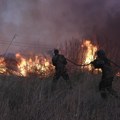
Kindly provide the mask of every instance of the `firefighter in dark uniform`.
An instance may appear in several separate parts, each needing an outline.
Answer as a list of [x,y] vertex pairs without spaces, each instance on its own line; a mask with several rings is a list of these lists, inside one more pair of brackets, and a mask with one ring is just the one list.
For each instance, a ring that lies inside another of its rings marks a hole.
[[101,97],[106,98],[107,96],[107,92],[117,97],[118,97],[116,92],[112,89],[112,84],[114,77],[115,74],[114,74],[111,64],[110,60],[107,58],[105,53],[104,50],[99,50],[95,53],[97,54],[97,58],[93,61],[91,63],[94,67],[102,70],[102,78],[99,84],[99,90],[101,94]]
[[54,55],[52,59],[52,63],[55,67],[55,72],[52,83],[52,90],[53,92],[56,88],[56,85],[59,78],[62,77],[63,77],[63,78],[67,83],[68,84],[70,89],[72,88],[70,78],[69,80],[69,76],[66,69],[67,61],[65,57],[64,56],[64,55],[59,54],[59,50],[58,49],[54,49]]

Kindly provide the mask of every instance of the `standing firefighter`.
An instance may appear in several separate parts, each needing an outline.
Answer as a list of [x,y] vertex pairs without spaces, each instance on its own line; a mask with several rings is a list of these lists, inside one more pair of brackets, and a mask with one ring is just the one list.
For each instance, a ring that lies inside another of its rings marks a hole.
[[111,65],[110,61],[106,56],[105,52],[102,50],[98,50],[96,54],[97,54],[97,58],[93,61],[90,63],[96,68],[98,68],[102,70],[102,79],[99,84],[99,90],[101,94],[102,99],[103,98],[106,98],[107,96],[107,92],[108,92],[113,95],[117,97],[118,97],[116,92],[112,89],[112,84],[114,77],[114,73],[112,68]]
[[63,77],[64,81],[65,79],[66,81],[69,86],[69,88],[72,88],[71,83],[70,79],[69,81],[69,76],[66,69],[67,61],[65,57],[63,55],[59,54],[59,50],[57,49],[54,50],[54,55],[52,59],[52,63],[55,67],[55,72],[52,83],[52,91],[54,91],[56,87],[57,82],[60,77]]

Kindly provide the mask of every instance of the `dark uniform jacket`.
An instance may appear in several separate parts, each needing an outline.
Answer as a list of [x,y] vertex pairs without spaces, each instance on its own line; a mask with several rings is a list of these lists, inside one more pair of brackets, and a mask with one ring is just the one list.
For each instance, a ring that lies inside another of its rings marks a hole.
[[59,55],[54,55],[52,59],[52,63],[55,67],[56,70],[64,70],[67,63],[67,62],[66,58],[62,55],[58,54]]
[[104,79],[114,77],[114,73],[110,63],[110,60],[105,57],[103,58],[97,58],[92,62],[91,63],[94,67],[102,70],[102,79]]

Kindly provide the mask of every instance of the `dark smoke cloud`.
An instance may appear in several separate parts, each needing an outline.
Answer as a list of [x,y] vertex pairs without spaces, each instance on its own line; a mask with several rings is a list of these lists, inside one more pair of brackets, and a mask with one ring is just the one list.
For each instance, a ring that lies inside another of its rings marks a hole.
[[[68,40],[72,38],[72,37],[79,38],[79,39],[86,35],[90,35],[94,33],[96,31],[103,32],[107,34],[111,40],[116,39],[118,43],[120,27],[120,1],[118,0],[1,0],[0,3],[0,41],[10,41],[15,33],[18,35],[18,36],[14,42],[20,42],[26,45],[26,46],[27,47],[19,47],[15,46],[9,49],[14,50],[23,50],[27,49],[28,50],[29,48],[33,50],[35,49],[39,50],[39,43],[41,49],[45,49],[57,46],[58,45],[60,41]],[[5,50],[8,45],[3,45],[5,46],[1,46],[1,51],[5,51]],[[34,47],[27,46],[28,44],[33,44]]]

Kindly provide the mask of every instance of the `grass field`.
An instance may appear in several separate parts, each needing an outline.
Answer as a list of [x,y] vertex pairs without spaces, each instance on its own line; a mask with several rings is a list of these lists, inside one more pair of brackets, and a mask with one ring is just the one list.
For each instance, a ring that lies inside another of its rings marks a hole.
[[[100,80],[100,75],[94,75],[86,73],[76,73],[72,75],[70,75],[73,86],[73,90],[68,89],[68,87],[64,80],[60,79],[58,82],[57,86],[57,90],[53,92],[51,92],[51,83],[52,79],[51,77],[46,79],[47,80],[41,80],[38,78],[32,77],[34,78],[25,78],[13,76],[0,76],[0,120],[120,120],[120,99],[117,99],[113,96],[109,95],[108,99],[104,100],[101,98],[98,89],[98,84]],[[115,78],[113,85],[114,89],[118,91],[119,94],[120,90],[120,78]]]

